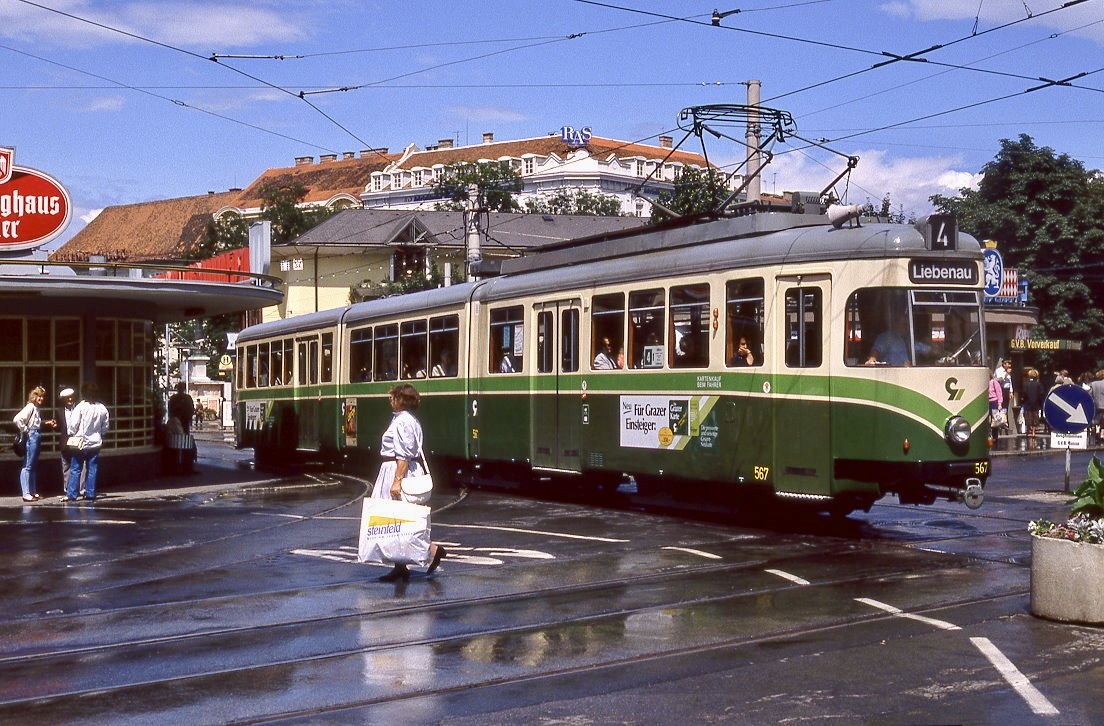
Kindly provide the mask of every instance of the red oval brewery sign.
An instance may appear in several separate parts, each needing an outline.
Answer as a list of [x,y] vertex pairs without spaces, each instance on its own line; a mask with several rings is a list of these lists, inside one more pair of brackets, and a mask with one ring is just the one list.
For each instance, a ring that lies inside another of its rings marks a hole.
[[37,247],[54,238],[65,229],[71,217],[71,202],[67,191],[53,178],[39,171],[14,165],[14,148],[0,146],[0,253]]

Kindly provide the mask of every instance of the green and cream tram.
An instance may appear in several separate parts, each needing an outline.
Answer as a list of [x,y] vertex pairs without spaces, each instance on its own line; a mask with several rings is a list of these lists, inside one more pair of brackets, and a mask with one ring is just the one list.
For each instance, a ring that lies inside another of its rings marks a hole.
[[907,225],[872,223],[834,227],[822,214],[758,213],[576,241],[503,263],[501,276],[250,327],[238,336],[237,417],[240,446],[254,447],[259,462],[292,456],[367,467],[389,415],[386,393],[395,382],[412,381],[422,394],[421,418],[430,457],[467,476],[507,476],[521,483],[538,474],[577,476],[603,487],[632,475],[643,489],[702,485],[791,500],[840,513],[863,507],[892,492],[901,502],[927,504],[942,496],[978,506],[989,470],[986,384],[981,305],[981,252],[976,239],[954,233],[953,220]]

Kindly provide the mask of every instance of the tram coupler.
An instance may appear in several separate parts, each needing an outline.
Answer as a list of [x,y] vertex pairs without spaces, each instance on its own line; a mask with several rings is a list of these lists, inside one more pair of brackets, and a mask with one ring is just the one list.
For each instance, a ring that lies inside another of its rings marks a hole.
[[960,500],[970,509],[977,509],[982,506],[984,499],[984,491],[982,482],[976,478],[968,478],[966,481],[966,486],[959,496]]

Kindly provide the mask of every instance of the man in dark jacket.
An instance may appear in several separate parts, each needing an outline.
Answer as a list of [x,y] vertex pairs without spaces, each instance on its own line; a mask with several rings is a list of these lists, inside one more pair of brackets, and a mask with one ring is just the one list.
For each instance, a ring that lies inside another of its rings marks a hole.
[[185,383],[181,382],[176,385],[176,393],[169,398],[168,405],[168,413],[170,418],[176,417],[181,423],[184,433],[190,433],[191,424],[195,413],[195,408],[194,401],[186,391]]

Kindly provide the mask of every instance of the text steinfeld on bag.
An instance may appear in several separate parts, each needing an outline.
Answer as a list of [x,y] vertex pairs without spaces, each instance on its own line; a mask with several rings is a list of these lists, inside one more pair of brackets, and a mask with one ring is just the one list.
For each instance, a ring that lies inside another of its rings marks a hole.
[[409,503],[404,501],[366,497],[363,501],[363,507],[357,561],[384,564],[402,564],[424,566],[429,563],[430,539],[430,507]]

